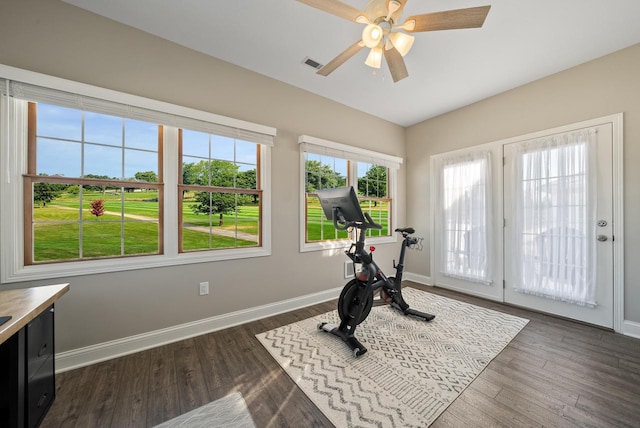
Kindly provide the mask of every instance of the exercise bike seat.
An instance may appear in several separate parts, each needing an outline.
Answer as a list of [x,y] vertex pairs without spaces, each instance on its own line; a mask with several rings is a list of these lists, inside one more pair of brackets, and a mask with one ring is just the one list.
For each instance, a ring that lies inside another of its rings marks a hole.
[[411,234],[415,233],[415,229],[411,227],[408,227],[404,228],[396,228],[395,231],[396,232]]

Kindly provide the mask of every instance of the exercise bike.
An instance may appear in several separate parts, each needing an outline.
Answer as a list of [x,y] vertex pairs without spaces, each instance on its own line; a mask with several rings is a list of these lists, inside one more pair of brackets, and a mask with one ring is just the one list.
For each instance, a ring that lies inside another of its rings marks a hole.
[[[357,326],[367,318],[374,303],[374,294],[378,290],[380,297],[375,304],[388,304],[405,315],[411,316],[427,321],[434,320],[434,315],[411,309],[402,296],[401,286],[406,248],[417,245],[420,239],[410,236],[416,231],[411,227],[394,229],[403,236],[398,264],[394,260],[395,276],[387,277],[373,260],[373,247],[369,253],[365,248],[366,229],[382,229],[381,225],[375,223],[367,212],[363,214],[353,187],[344,187],[317,191],[325,216],[333,222],[335,228],[342,231],[350,229],[357,229],[357,237],[355,241],[345,253],[354,263],[354,278],[345,285],[338,300],[338,311],[341,322],[337,327],[324,321],[318,324],[319,329],[338,337],[348,345],[355,357],[363,355],[368,350],[354,335]],[[362,265],[362,270],[355,275],[355,267],[358,263]]]

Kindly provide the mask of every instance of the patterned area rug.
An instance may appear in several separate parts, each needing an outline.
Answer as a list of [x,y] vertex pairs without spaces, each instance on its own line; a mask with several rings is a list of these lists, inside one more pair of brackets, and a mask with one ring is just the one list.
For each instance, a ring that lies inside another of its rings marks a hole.
[[210,403],[156,426],[155,428],[174,428],[178,427],[183,428],[256,428],[241,393],[237,392]]
[[367,348],[369,352],[355,359],[349,348],[338,338],[317,329],[317,323],[324,321],[339,326],[339,316],[335,311],[255,335],[294,381],[337,427],[424,427],[430,425],[458,396],[503,348],[509,343],[528,322],[528,320],[461,302],[411,288],[404,288],[403,295],[412,308],[437,315],[433,321],[426,322],[403,315],[386,305],[373,308],[369,316],[356,330],[356,336]]

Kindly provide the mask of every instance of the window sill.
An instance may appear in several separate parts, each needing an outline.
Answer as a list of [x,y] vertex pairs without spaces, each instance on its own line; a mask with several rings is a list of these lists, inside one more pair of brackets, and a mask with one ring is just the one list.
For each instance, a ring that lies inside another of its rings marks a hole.
[[221,250],[191,253],[184,253],[173,256],[157,255],[131,257],[59,263],[32,265],[14,269],[13,272],[3,273],[2,284],[34,280],[97,274],[133,270],[211,262],[249,258],[271,256],[271,250],[262,247],[238,250]]
[[[342,240],[328,241],[313,243],[300,243],[300,253],[308,252],[332,250],[345,250],[349,248],[353,241],[349,239]],[[397,242],[397,238],[394,234],[393,236],[377,237],[372,237],[366,238],[366,244],[384,244]]]

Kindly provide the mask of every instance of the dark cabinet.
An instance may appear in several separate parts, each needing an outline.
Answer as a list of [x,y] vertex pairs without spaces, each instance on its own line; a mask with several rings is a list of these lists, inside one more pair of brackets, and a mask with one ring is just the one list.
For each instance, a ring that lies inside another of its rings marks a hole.
[[42,366],[49,356],[53,355],[53,306],[44,311],[36,318],[26,325],[27,372],[29,377],[35,375],[38,370]]
[[0,401],[0,427],[38,427],[55,398],[54,355],[54,309],[51,305],[0,346],[0,390],[2,394]]
[[26,388],[26,427],[35,427],[39,425],[55,396],[54,357],[53,349],[54,337],[54,309],[52,305],[26,326],[26,377],[27,381]]
[[54,366],[54,359],[51,354],[39,369],[31,377],[28,381],[27,386],[26,417],[26,427],[35,427],[39,425],[48,409],[52,403],[55,395]]

